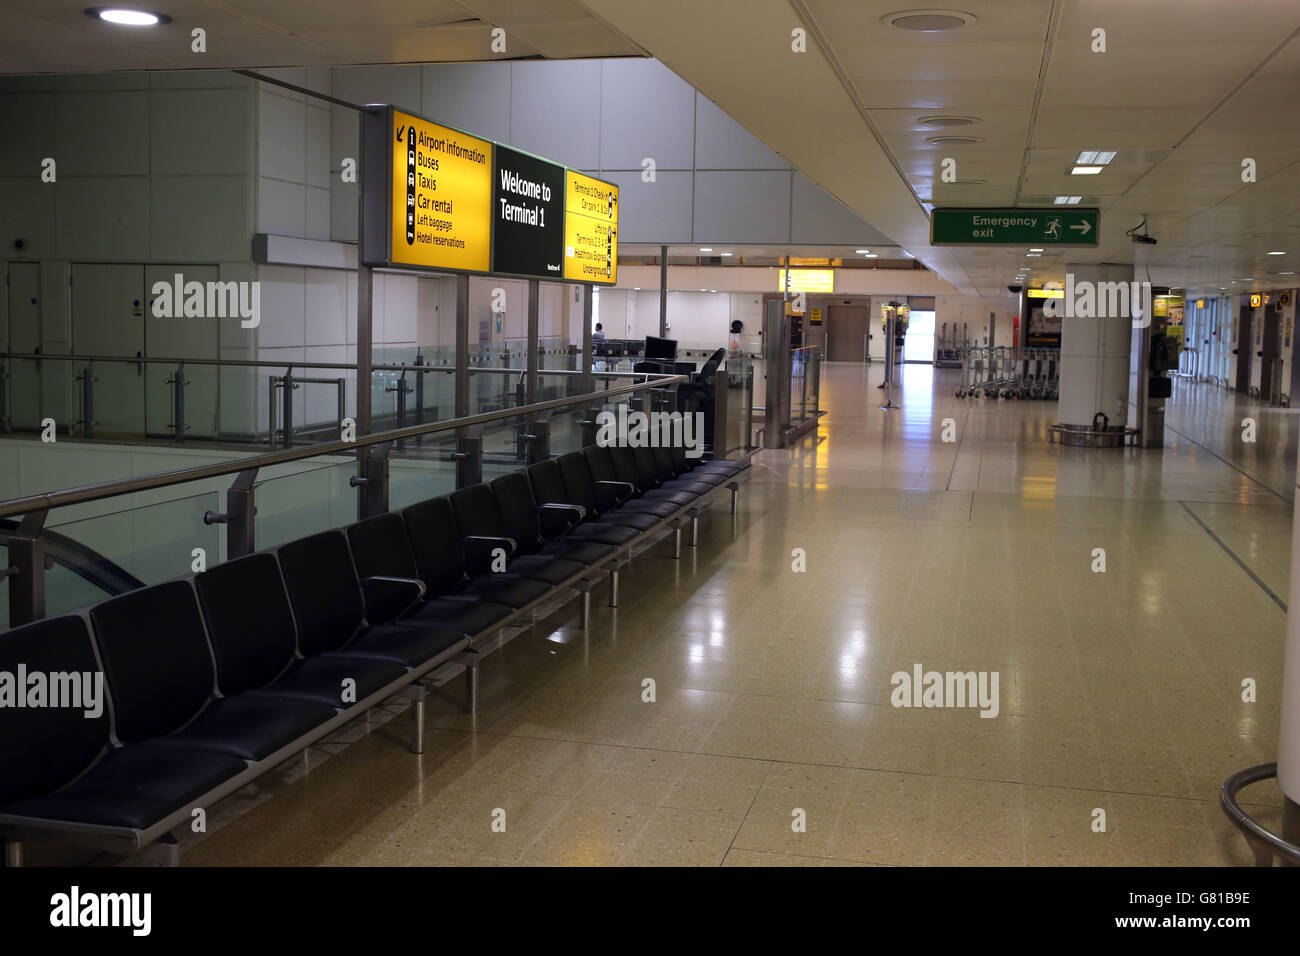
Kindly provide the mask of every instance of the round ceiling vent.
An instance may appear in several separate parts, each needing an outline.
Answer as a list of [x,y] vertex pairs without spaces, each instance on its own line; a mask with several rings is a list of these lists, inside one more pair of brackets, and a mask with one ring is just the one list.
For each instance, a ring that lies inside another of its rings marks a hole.
[[928,137],[926,141],[931,144],[940,146],[961,145],[975,144],[982,141],[980,138],[971,136],[936,136],[932,137]]
[[979,124],[980,120],[975,117],[951,115],[934,115],[922,117],[917,121],[921,124],[932,127],[955,127]]
[[894,12],[884,16],[882,20],[891,26],[911,32],[926,33],[943,32],[960,28],[978,20],[973,14],[959,11],[939,9],[919,9]]

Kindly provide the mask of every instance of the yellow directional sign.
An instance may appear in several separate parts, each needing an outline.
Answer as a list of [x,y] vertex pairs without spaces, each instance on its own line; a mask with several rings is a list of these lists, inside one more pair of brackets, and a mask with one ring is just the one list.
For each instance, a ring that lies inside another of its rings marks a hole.
[[613,285],[617,280],[618,186],[566,169],[564,278],[575,281]]
[[493,143],[397,110],[392,110],[391,260],[394,266],[485,272],[490,270]]

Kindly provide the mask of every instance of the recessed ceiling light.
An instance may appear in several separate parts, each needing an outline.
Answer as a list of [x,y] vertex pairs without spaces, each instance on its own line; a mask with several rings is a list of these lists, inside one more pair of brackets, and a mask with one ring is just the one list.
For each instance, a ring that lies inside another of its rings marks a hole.
[[982,141],[979,137],[955,135],[953,136],[940,136],[928,137],[926,141],[931,144],[943,146],[948,145],[966,145],[978,143]]
[[132,26],[152,26],[171,22],[171,18],[164,14],[131,8],[113,7],[94,7],[83,10],[87,16],[117,25]]
[[934,9],[918,9],[893,12],[881,18],[886,23],[897,28],[911,32],[932,33],[957,29],[977,21],[973,14],[954,10]]
[[1116,155],[1116,151],[1103,151],[1096,150],[1092,151],[1081,151],[1076,158],[1076,163],[1084,165],[1105,165],[1110,163]]
[[919,118],[918,122],[923,125],[935,127],[950,127],[972,125],[978,124],[981,120],[976,117],[952,115],[933,115]]
[[1058,196],[1054,198],[1054,204],[1059,205],[1063,204],[1074,205],[1080,203],[1081,197],[1079,196]]
[[1071,175],[1095,175],[1103,171],[1103,166],[1095,166],[1075,165],[1071,171]]
[[1286,255],[1285,251],[1271,251],[1266,254],[1271,256],[1275,256]]

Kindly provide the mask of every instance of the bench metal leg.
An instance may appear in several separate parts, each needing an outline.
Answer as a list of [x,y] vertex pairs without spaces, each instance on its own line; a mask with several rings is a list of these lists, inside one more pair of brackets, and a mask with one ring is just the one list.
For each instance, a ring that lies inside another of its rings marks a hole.
[[619,580],[620,570],[616,568],[611,570],[609,580],[610,584],[609,593],[609,607],[618,607],[619,587]]
[[731,492],[731,513],[733,516],[737,514],[738,510],[738,483],[734,482],[730,482],[727,486]]
[[416,682],[404,688],[402,694],[411,700],[410,712],[411,716],[409,749],[412,753],[419,754],[424,753],[425,731],[425,720],[426,712],[425,701],[428,694],[428,689],[424,684]]
[[6,840],[4,847],[4,866],[14,868],[22,867],[24,864],[23,843],[19,841],[12,841]]
[[692,515],[691,520],[691,527],[690,548],[697,548],[698,538],[699,519],[697,515]]
[[160,838],[154,843],[142,849],[135,855],[135,859],[154,863],[167,867],[178,867],[180,863],[180,843],[174,834],[169,833]]
[[590,624],[591,606],[591,595],[590,590],[582,590],[582,596],[580,626],[583,630],[588,629]]
[[466,693],[467,697],[466,712],[472,715],[476,713],[478,708],[479,684],[479,672],[480,658],[477,651],[469,650],[462,653],[458,659],[466,666]]
[[681,554],[682,534],[682,527],[679,523],[674,530],[674,551],[673,555],[674,559],[680,559]]

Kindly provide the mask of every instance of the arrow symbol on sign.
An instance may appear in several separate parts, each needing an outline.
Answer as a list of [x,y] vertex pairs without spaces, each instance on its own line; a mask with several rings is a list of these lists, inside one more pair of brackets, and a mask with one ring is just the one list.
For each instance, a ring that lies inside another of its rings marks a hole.
[[1092,229],[1090,222],[1084,221],[1082,224],[1072,225],[1069,228],[1073,230],[1079,230],[1084,236]]

